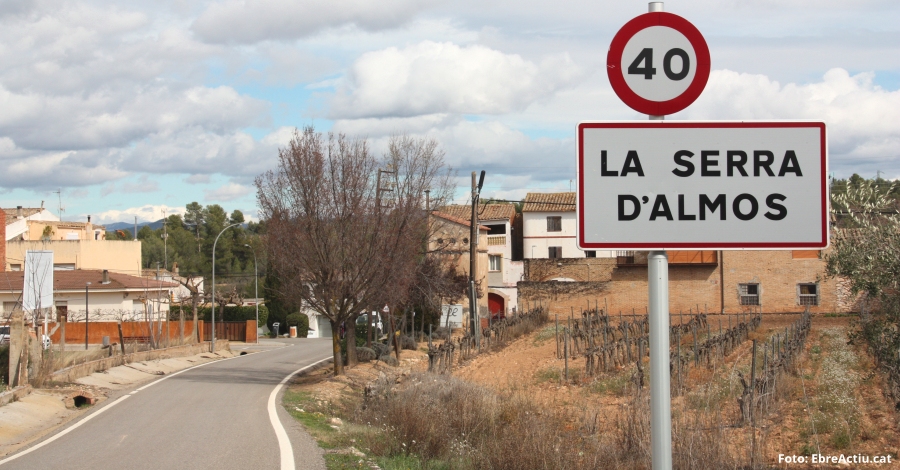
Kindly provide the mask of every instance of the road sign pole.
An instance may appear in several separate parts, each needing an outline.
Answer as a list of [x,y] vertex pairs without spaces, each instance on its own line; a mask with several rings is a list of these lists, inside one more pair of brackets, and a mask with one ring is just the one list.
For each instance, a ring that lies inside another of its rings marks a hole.
[[671,400],[670,392],[669,323],[668,257],[666,251],[650,251],[648,256],[650,362],[651,437],[652,457],[652,470],[668,470],[672,469]]
[[[651,441],[652,470],[672,470],[672,438],[669,341],[670,320],[669,313],[668,257],[666,251],[650,251],[648,255],[648,300],[650,354]],[[663,2],[649,2],[649,12],[663,12]],[[663,120],[664,116],[649,115],[650,120]]]

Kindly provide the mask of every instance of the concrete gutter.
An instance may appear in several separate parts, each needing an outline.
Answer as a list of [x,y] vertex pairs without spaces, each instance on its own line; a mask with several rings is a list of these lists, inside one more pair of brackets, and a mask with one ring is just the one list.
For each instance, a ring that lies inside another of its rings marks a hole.
[[0,393],[0,406],[3,406],[11,402],[19,400],[23,397],[31,393],[32,389],[31,385],[23,385],[4,392]]

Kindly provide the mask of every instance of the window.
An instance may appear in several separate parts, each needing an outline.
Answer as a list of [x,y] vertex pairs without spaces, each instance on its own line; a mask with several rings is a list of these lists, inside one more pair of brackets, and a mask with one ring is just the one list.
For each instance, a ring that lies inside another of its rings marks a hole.
[[552,259],[561,258],[562,258],[562,248],[560,247],[549,247],[549,250],[548,257]]
[[585,257],[588,258],[596,258],[596,251],[592,250],[587,250],[589,251],[585,251]]
[[22,265],[20,264],[10,264],[10,270],[13,271],[21,271],[22,269]]
[[496,225],[487,225],[487,226],[489,230],[488,235],[502,235],[506,234],[506,224],[500,224]]
[[740,305],[760,305],[759,292],[759,284],[739,284]]
[[799,305],[808,306],[818,306],[818,293],[817,284],[813,283],[804,283],[802,284],[798,284],[798,297]]
[[547,216],[547,232],[561,232],[561,216]]
[[489,255],[489,271],[501,271],[502,265],[502,257],[499,255]]

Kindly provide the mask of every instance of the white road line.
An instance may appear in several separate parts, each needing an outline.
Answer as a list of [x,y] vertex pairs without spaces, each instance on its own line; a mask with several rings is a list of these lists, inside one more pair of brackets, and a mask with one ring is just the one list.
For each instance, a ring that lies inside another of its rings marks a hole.
[[37,445],[20,452],[0,461],[0,465],[2,465],[41,448],[46,445],[53,442],[81,426],[92,419],[116,405],[137,392],[150,387],[162,381],[190,370],[210,364],[217,363],[227,360],[243,357],[249,357],[249,354],[242,356],[238,355],[233,357],[205,363],[194,366],[163,377],[113,401],[97,411],[89,415],[80,421]]
[[305,370],[316,366],[322,363],[333,359],[331,356],[299,369],[286,376],[273,390],[270,395],[267,406],[270,420],[276,434],[279,446],[281,463],[280,470],[295,470],[295,462],[291,443],[285,429],[277,416],[276,399],[278,393],[287,381],[295,375]]

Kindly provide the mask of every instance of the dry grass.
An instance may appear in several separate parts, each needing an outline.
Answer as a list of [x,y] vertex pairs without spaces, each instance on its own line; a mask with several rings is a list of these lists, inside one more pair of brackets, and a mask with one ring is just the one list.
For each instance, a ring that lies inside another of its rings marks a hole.
[[[431,462],[440,462],[447,468],[542,469],[650,468],[649,398],[646,391],[632,395],[615,417],[616,426],[609,430],[598,424],[598,412],[585,411],[579,416],[537,405],[523,392],[500,393],[450,376],[415,373],[398,386],[394,377],[384,376],[369,387],[366,399],[349,418],[382,431],[364,438],[366,448],[375,455],[384,456],[404,455]],[[675,468],[706,469],[738,468],[736,461],[725,444],[724,428],[716,413],[710,411],[676,419],[673,428],[673,452]]]

